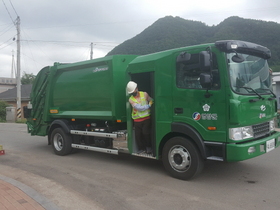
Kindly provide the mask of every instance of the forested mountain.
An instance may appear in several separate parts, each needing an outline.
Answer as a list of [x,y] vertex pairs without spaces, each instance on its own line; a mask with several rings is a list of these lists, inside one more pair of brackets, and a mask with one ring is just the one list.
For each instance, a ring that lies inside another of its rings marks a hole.
[[234,16],[226,19],[216,26],[208,26],[202,22],[183,19],[179,17],[166,16],[166,17],[160,19],[136,36],[119,45],[109,52],[108,55],[121,54],[133,54],[142,55],[179,47],[213,42],[220,40],[234,39],[257,43],[267,47],[272,51],[272,57],[269,62],[274,71],[280,71],[280,24],[273,22],[262,21],[260,20],[246,19]]

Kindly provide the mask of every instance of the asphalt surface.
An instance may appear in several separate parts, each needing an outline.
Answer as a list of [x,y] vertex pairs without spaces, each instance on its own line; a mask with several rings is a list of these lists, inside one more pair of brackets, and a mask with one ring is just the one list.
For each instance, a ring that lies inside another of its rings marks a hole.
[[145,159],[127,156],[117,156],[87,151],[82,151],[63,157],[54,155],[51,146],[47,146],[47,137],[30,136],[26,131],[26,124],[0,123],[0,143],[7,154],[0,156],[0,177],[13,180],[33,190],[44,202],[54,206],[59,209],[134,209],[159,209],[163,210],[178,209],[226,209],[230,210],[245,209],[261,209],[278,210],[280,206],[279,192],[280,186],[280,167],[279,163],[280,153],[279,148],[257,158],[236,163],[229,163],[206,161],[204,171],[196,178],[190,181],[183,181],[172,178],[167,175],[159,161]]

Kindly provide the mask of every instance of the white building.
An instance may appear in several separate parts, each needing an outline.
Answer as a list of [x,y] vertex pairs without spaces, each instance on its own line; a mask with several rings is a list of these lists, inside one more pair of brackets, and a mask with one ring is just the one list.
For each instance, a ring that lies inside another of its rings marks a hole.
[[16,78],[12,78],[0,77],[0,93],[7,91],[8,89],[12,89],[12,88],[16,87]]

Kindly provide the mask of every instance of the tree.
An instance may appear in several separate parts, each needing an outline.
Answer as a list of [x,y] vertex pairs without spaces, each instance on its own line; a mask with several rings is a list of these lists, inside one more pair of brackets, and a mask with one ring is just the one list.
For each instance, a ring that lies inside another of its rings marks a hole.
[[27,84],[33,84],[34,81],[36,77],[37,76],[32,74],[34,73],[28,74],[25,72],[24,72],[22,77],[21,80],[21,84],[24,84],[22,85]]
[[2,122],[6,120],[6,107],[8,107],[9,106],[7,102],[3,101],[0,100],[0,122]]

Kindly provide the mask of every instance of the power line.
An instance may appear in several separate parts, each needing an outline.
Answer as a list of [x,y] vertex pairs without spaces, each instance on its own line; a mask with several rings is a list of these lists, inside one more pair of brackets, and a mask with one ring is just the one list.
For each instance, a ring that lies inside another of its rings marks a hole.
[[11,1],[12,0],[9,0],[12,7],[16,15],[19,16],[16,11]]
[[[57,43],[55,42],[62,43],[78,43],[76,44],[85,43],[92,43],[89,41],[82,41],[84,42],[78,41],[53,41],[49,40],[51,41],[45,40],[26,40],[22,39],[21,41],[25,41],[40,42],[48,42]],[[113,42],[92,42],[95,43],[112,43],[117,44],[119,43]]]
[[35,43],[33,44],[39,43],[43,43],[56,45],[60,45],[66,47],[80,47],[84,48],[86,43],[87,47],[89,43],[93,43],[95,46],[99,46],[99,48],[111,48],[116,46],[120,44],[113,42],[92,42],[86,41],[88,42],[74,41],[55,41],[37,40],[22,40],[24,39],[20,40],[23,42],[30,43]]
[[13,39],[14,42],[14,37],[11,38],[4,42],[0,44],[0,46],[1,46]]
[[3,47],[0,48],[0,49],[4,49],[4,48],[8,47],[8,46],[13,44],[13,42],[9,44],[8,44]]
[[[50,60],[51,60],[41,47],[35,42],[34,41],[35,46],[46,55],[44,56],[46,57]],[[25,41],[27,44],[32,55],[33,56],[31,49],[29,45],[29,42],[30,41],[26,40]],[[24,31],[23,31],[28,38],[30,36]]]
[[92,23],[82,24],[66,25],[60,25],[44,27],[30,27],[25,29],[46,29],[51,28],[74,27],[78,27],[91,26],[95,26],[102,25],[100,26],[109,25],[123,24],[130,23],[134,23],[153,20],[155,19],[141,19],[143,20],[138,20],[122,21],[108,22]]
[[8,12],[10,18],[15,25],[15,22],[12,17],[4,1],[5,0],[2,0],[3,3],[5,7],[7,12]]
[[1,36],[7,32],[13,27],[15,26],[11,25],[8,27],[6,28],[8,29],[4,29],[4,32],[0,34],[0,36]]

